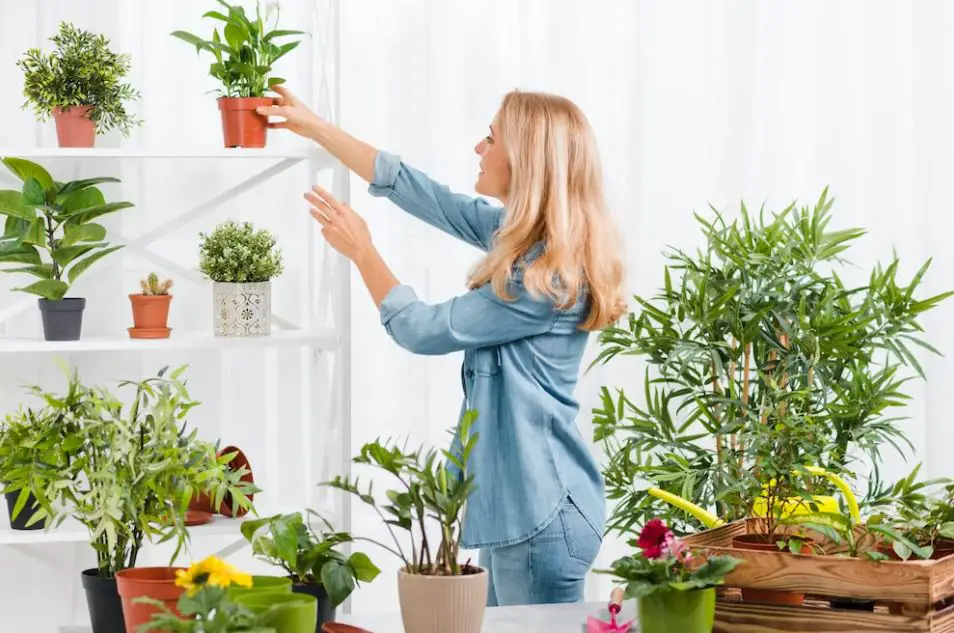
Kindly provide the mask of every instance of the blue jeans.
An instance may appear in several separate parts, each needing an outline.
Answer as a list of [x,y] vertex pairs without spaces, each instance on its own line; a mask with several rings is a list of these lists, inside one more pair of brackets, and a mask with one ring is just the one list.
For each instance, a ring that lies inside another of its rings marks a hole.
[[479,564],[489,572],[488,606],[564,603],[581,602],[583,598],[585,577],[596,558],[602,542],[602,533],[586,519],[569,497],[556,518],[544,529],[526,541],[502,547],[480,550]]

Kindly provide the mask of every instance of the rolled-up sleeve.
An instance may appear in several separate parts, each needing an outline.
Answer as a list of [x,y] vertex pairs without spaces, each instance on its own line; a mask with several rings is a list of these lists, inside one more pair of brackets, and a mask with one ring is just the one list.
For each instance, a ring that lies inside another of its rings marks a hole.
[[391,337],[402,347],[414,353],[428,355],[441,355],[467,349],[497,345],[548,332],[555,322],[557,311],[550,300],[531,298],[521,284],[517,282],[511,284],[511,302],[497,296],[489,284],[440,304],[427,304],[419,300],[415,292],[409,286],[401,285],[392,289],[382,302],[379,309],[382,323]]
[[399,156],[380,150],[375,157],[374,175],[369,187],[369,193],[374,196],[387,198],[405,211],[427,223],[484,251],[490,250],[494,234],[500,226],[503,216],[503,208],[489,203],[485,200],[452,192],[448,187],[433,180],[422,172],[404,163]]

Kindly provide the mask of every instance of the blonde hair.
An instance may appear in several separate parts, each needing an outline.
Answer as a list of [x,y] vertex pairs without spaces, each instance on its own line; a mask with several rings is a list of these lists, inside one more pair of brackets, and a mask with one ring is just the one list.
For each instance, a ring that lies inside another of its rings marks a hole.
[[496,294],[506,300],[510,300],[506,289],[514,267],[536,244],[542,243],[543,251],[524,271],[524,285],[533,296],[549,296],[560,309],[574,306],[582,292],[588,293],[589,312],[579,329],[590,331],[598,330],[616,321],[627,310],[624,295],[624,271],[617,231],[608,211],[604,195],[601,169],[595,137],[582,111],[568,99],[544,93],[512,91],[505,96],[498,114],[498,134],[506,149],[511,171],[506,213],[492,248],[471,273],[468,285],[472,289],[490,282]]

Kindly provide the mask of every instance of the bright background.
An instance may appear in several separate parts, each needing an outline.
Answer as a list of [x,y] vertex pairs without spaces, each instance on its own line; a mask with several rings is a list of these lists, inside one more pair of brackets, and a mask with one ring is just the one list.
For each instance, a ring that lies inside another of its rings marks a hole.
[[[846,277],[861,282],[876,260],[887,261],[896,248],[908,276],[927,258],[935,259],[922,291],[931,294],[951,288],[954,252],[950,247],[950,173],[954,170],[952,66],[954,5],[942,0],[856,0],[781,2],[696,0],[345,0],[341,9],[341,122],[348,131],[411,162],[461,192],[472,193],[479,158],[473,153],[504,93],[515,87],[563,93],[582,106],[598,134],[612,205],[626,241],[630,290],[650,295],[662,281],[661,250],[669,244],[692,248],[699,238],[692,212],[747,206],[780,209],[794,199],[812,203],[827,184],[835,198],[835,227],[862,226],[870,231],[849,254],[856,266]],[[220,131],[204,67],[187,48],[165,37],[174,28],[202,29],[196,18],[212,1],[148,3],[137,0],[0,0],[0,146],[53,142],[49,125],[38,140],[30,113],[20,110],[19,74],[13,63],[23,50],[50,35],[61,17],[112,35],[134,58],[148,122],[137,142],[160,143],[177,134],[196,143],[218,144]],[[352,446],[381,436],[405,434],[428,443],[444,442],[460,404],[459,356],[413,357],[389,341],[357,276],[352,293]],[[479,253],[403,216],[390,202],[371,198],[356,177],[351,190],[353,206],[367,217],[377,244],[398,277],[431,302],[458,294]],[[954,436],[945,416],[953,368],[944,358],[923,357],[929,383],[912,382],[905,430],[918,452],[908,464],[890,457],[885,476],[899,476],[920,460],[930,476],[953,475],[946,445]],[[208,387],[200,420],[211,433],[253,433],[262,356],[237,357],[231,377],[240,387],[230,394],[213,387],[221,382],[221,361],[201,354],[164,362],[191,362],[193,381]],[[123,230],[133,233],[206,197],[209,185],[229,176],[220,165],[165,165],[125,171],[135,184],[147,183],[146,214],[122,218]],[[302,178],[291,175],[220,215],[251,217],[293,242],[304,209],[299,204]],[[40,580],[48,592],[72,591],[79,563],[64,552],[63,577],[36,569],[17,555],[0,551],[0,611],[12,617],[27,605],[21,588]],[[142,272],[142,262],[130,261],[115,271],[112,284],[87,288],[98,304],[87,311],[90,330],[127,325],[126,289]],[[642,369],[638,361],[622,360],[587,373],[576,392],[582,402],[581,429],[590,436],[589,413],[601,385],[639,387]],[[0,358],[0,402],[7,409],[17,402],[19,381],[57,380],[51,361],[43,357],[13,367]],[[395,561],[377,555],[386,575],[354,596],[354,611],[397,611]],[[154,370],[156,358],[84,357],[80,367],[92,382]],[[923,319],[928,339],[946,353],[954,351],[950,302]],[[208,324],[206,288],[180,298],[174,318],[180,323]],[[60,614],[43,614],[44,622],[80,621],[86,606],[75,590]],[[125,11],[147,11],[147,31],[120,33]],[[196,227],[186,227],[174,246],[194,266]],[[355,509],[354,529],[366,535],[385,536],[371,517]],[[292,303],[303,271],[291,267],[285,300]],[[283,0],[287,26],[309,0]],[[306,62],[292,60],[286,75],[294,91]],[[594,577],[587,598],[604,600],[608,583]],[[605,564],[621,551],[614,539],[607,539],[600,564]],[[19,328],[36,332],[37,315],[27,312]],[[0,291],[0,309],[15,298]],[[47,17],[36,23],[39,5]]]

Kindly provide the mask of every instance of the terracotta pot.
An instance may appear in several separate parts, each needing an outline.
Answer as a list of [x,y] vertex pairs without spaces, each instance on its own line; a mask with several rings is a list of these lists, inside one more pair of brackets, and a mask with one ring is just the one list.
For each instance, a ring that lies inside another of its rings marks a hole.
[[148,597],[161,601],[174,613],[178,615],[177,602],[185,589],[175,586],[175,575],[177,570],[185,568],[161,567],[142,567],[122,570],[116,573],[117,590],[121,599],[124,619],[127,633],[137,633],[139,627],[149,621],[154,614],[160,611],[152,605],[136,603],[135,598]]
[[[233,500],[230,494],[226,494],[220,507],[216,510],[212,506],[212,500],[210,496],[204,493],[199,493],[189,505],[189,510],[223,514],[225,516],[231,517],[236,516],[241,517],[247,513],[248,509],[233,510]],[[218,451],[217,456],[238,452],[227,465],[233,470],[237,470],[245,466],[248,472],[240,480],[247,483],[254,483],[254,476],[247,457],[239,448],[232,446],[228,446]],[[249,501],[253,500],[254,494],[248,495]]]
[[89,106],[75,106],[66,109],[54,108],[53,113],[59,147],[91,148],[95,146],[96,132],[96,124],[88,117],[93,108]]
[[456,576],[430,576],[410,574],[400,569],[398,573],[398,585],[401,616],[406,633],[481,633],[488,593],[488,575],[485,569],[479,568],[478,573]]
[[155,295],[129,294],[132,308],[134,326],[128,330],[131,338],[168,338],[171,331],[167,325],[169,311],[172,295]]
[[259,115],[256,111],[258,107],[274,105],[275,99],[270,97],[254,98],[244,98],[222,97],[217,100],[221,116],[224,142],[225,147],[262,148],[266,146],[267,138],[267,117]]
[[[742,601],[766,604],[791,605],[801,605],[804,601],[804,593],[774,590],[766,590],[750,588],[741,588]],[[765,535],[759,534],[749,534],[732,538],[732,548],[744,550],[761,551],[783,553],[778,547],[775,541],[769,541]],[[811,554],[811,547],[802,547],[798,554]],[[806,544],[811,542],[806,539]]]

